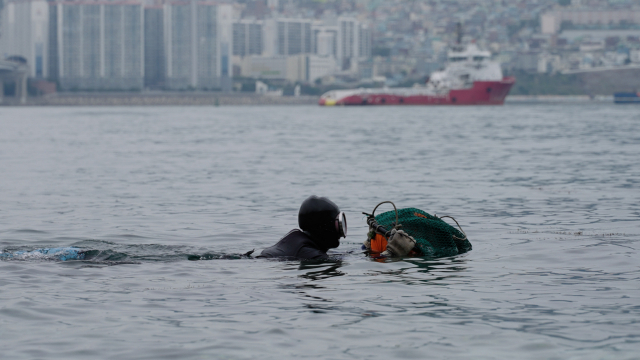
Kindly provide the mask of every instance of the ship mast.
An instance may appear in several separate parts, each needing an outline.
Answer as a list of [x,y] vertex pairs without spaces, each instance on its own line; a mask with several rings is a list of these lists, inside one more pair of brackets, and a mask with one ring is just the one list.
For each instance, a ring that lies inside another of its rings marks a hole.
[[460,52],[464,51],[464,46],[462,43],[463,34],[463,30],[461,22],[457,22],[456,27],[456,40],[455,45],[451,45],[451,50],[456,52]]

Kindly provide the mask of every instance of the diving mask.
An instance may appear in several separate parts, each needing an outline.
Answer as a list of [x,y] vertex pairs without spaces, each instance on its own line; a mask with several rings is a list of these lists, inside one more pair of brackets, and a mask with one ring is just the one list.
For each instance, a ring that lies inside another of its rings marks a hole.
[[347,230],[347,224],[346,217],[344,213],[345,212],[340,212],[337,216],[335,220],[335,225],[337,233],[338,231],[339,237],[343,237],[346,238]]

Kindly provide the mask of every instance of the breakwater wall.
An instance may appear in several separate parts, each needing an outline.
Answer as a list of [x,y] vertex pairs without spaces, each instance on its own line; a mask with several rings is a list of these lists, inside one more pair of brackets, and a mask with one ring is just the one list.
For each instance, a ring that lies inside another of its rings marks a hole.
[[[81,93],[61,92],[44,96],[32,97],[27,98],[26,106],[215,106],[238,105],[306,105],[317,104],[319,97],[315,96],[273,96],[254,94],[231,93],[163,92],[134,92],[130,93],[124,92],[99,92]],[[1,105],[20,105],[16,98],[5,97]]]
[[640,90],[640,66],[627,66],[601,70],[595,69],[576,73],[581,77],[583,90],[584,89],[585,93],[594,95],[603,94],[611,95],[617,92],[636,92]]
[[527,103],[584,103],[588,102],[595,103],[613,103],[613,95],[606,96],[604,95],[593,96],[583,95],[508,95],[504,102],[508,104]]

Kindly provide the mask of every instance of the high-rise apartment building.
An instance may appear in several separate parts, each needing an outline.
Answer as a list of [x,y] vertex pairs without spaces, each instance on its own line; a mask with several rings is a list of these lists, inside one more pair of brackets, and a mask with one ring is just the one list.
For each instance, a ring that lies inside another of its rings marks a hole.
[[263,52],[263,22],[259,20],[238,20],[233,23],[233,55],[243,57],[253,55],[261,55]]
[[[359,60],[371,55],[371,31],[355,18],[341,17],[322,21],[297,18],[275,18],[264,20],[247,19],[234,20],[234,6],[213,0],[4,0],[4,6],[0,20],[0,57],[18,55],[26,59],[31,77],[52,79],[58,83],[61,90],[129,90],[146,88],[169,89],[231,89],[232,56],[239,74],[246,72],[268,77],[285,78],[285,71],[262,69],[261,64],[284,63],[297,71],[286,71],[286,78],[307,81],[333,70],[355,71]],[[251,72],[245,69],[245,57],[267,57],[271,60],[251,60]]]
[[166,71],[165,62],[164,21],[163,9],[162,5],[154,5],[145,5],[144,14],[144,86],[148,88],[164,88],[164,84]]
[[165,58],[165,87],[172,89],[199,88],[197,89],[226,89],[230,88],[231,63],[230,58],[232,54],[232,7],[228,5],[220,5],[214,2],[193,1],[169,2],[164,5],[164,36]]
[[329,25],[322,23],[312,24],[312,33],[313,53],[322,56],[329,56],[337,58],[338,50],[338,39],[339,27],[336,25]]
[[265,20],[264,27],[265,45],[264,50],[267,55],[272,56],[285,56],[301,54],[307,54],[312,53],[313,47],[312,39],[311,20],[305,19],[278,18]]
[[57,80],[61,89],[76,90],[129,90],[143,88],[144,64],[144,15],[142,3],[133,1],[123,2],[98,2],[88,1],[66,2],[50,2],[49,17],[49,30],[50,44],[49,61],[50,77]]
[[5,58],[11,56],[19,56],[27,60],[28,76],[38,78],[48,77],[47,53],[48,49],[48,21],[49,7],[46,1],[40,0],[4,0],[0,18],[0,58]]
[[339,18],[338,23],[339,30],[338,47],[338,57],[341,62],[347,60],[357,57],[358,29],[358,23],[356,19],[348,18]]
[[340,17],[338,21],[337,57],[339,65],[343,70],[353,69],[357,60],[365,59],[371,57],[371,32],[369,28],[354,18]]
[[358,40],[358,57],[361,59],[366,59],[371,57],[372,53],[372,31],[367,25],[363,24],[359,24],[359,28],[358,29],[359,33]]
[[[55,1],[44,7],[48,12],[44,24],[47,49],[43,48],[43,53],[48,53],[42,65],[43,75],[57,81],[63,90],[131,90],[146,87],[176,89],[230,89],[232,42],[232,6],[206,1],[157,1],[143,6],[142,0],[114,1],[80,1]],[[33,64],[37,67],[40,63],[34,60]]]

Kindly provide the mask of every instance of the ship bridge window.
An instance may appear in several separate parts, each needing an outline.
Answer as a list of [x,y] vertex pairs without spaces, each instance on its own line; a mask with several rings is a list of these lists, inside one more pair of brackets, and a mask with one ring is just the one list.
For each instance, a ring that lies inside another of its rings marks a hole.
[[449,59],[451,62],[455,62],[466,61],[467,59],[467,57],[452,57]]
[[486,57],[480,56],[474,56],[473,59],[475,61],[482,61],[486,59]]

